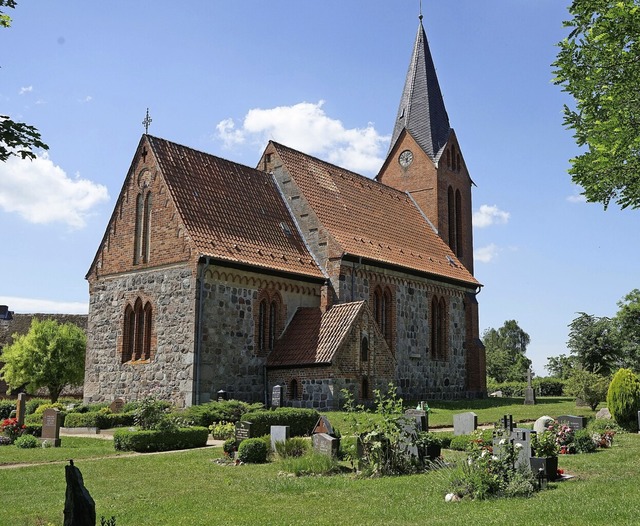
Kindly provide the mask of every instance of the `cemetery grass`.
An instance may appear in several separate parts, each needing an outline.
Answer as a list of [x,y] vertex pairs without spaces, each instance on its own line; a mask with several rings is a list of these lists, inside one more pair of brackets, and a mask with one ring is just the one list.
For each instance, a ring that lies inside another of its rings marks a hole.
[[[98,460],[75,460],[82,473],[85,484],[96,503],[97,516],[116,517],[118,526],[172,525],[239,525],[296,524],[409,525],[413,524],[460,525],[478,524],[487,525],[523,524],[532,525],[637,524],[640,508],[637,489],[640,484],[640,434],[621,434],[616,436],[613,447],[593,454],[560,456],[560,467],[576,478],[550,485],[549,489],[528,499],[506,499],[444,503],[449,471],[445,469],[409,476],[377,478],[356,478],[351,474],[322,477],[291,477],[281,473],[282,465],[278,462],[259,465],[227,466],[212,462],[223,453],[219,447],[155,455],[140,455],[126,458],[108,457]],[[49,523],[62,526],[65,488],[64,466],[60,464],[40,464],[21,468],[0,470],[0,492],[4,514],[0,515],[0,524],[33,526]],[[445,461],[464,460],[464,453],[445,451]]]
[[[542,415],[548,415],[554,417],[562,415],[569,415],[594,417],[596,412],[587,407],[577,407],[574,398],[564,397],[538,397],[536,405],[524,405],[524,398],[492,398],[477,400],[443,401],[429,401],[429,428],[453,427],[453,416],[458,413],[470,411],[475,412],[478,416],[478,425],[490,425],[498,422],[503,415],[508,414],[512,415],[514,423],[533,422]],[[351,416],[344,412],[335,411],[326,413],[334,428],[342,432],[349,429]],[[417,402],[405,404],[406,408],[413,408],[417,406]]]
[[[65,461],[71,458],[75,459],[98,458],[98,457],[122,455],[124,453],[115,451],[113,445],[113,441],[93,438],[73,437],[61,437],[61,447],[57,448],[43,448],[21,449],[14,446],[4,446],[0,447],[0,466],[12,464],[33,464]],[[3,520],[0,516],[0,526]],[[0,481],[2,476],[0,473]]]

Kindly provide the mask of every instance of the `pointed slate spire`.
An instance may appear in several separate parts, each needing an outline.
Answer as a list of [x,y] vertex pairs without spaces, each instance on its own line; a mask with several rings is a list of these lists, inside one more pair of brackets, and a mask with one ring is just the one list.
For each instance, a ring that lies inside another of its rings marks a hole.
[[391,152],[402,130],[406,128],[431,159],[435,160],[439,152],[446,142],[449,136],[450,128],[449,121],[422,21],[421,14],[419,26],[400,104],[390,146]]

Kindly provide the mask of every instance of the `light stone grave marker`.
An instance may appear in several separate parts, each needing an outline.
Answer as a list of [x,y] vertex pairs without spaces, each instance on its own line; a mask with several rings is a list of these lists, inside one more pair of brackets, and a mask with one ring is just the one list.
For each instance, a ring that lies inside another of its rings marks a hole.
[[476,431],[477,427],[477,414],[470,412],[466,412],[453,415],[454,435],[467,435],[471,434]]
[[337,457],[341,440],[326,433],[316,433],[312,435],[313,450],[326,456]]
[[290,426],[270,426],[271,447],[272,451],[276,451],[276,442],[284,442],[289,439],[290,435]]

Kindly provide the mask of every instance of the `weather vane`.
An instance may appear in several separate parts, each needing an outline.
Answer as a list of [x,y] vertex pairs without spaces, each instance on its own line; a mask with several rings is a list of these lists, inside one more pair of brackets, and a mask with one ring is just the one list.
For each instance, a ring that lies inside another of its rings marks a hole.
[[147,107],[145,119],[142,122],[145,128],[145,134],[148,134],[149,125],[151,124],[152,120],[150,117],[149,113],[149,109]]

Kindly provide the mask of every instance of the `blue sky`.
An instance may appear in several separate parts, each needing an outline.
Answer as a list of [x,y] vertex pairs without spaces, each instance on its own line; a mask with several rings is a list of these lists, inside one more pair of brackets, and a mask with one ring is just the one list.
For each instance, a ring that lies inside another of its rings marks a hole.
[[[269,138],[373,177],[386,154],[418,24],[419,0],[229,1],[216,0],[109,2],[22,0],[14,11],[12,28],[0,30],[0,113],[37,126],[51,149],[34,161],[0,163],[0,301],[16,312],[87,312],[88,286],[84,278],[101,239],[141,135],[147,106],[152,116],[149,133],[254,167]],[[514,318],[532,339],[527,353],[542,376],[547,357],[566,353],[567,326],[580,311],[601,316],[615,315],[617,302],[638,285],[640,212],[584,203],[568,175],[569,159],[578,153],[570,131],[562,127],[562,104],[572,102],[551,80],[557,42],[568,33],[562,26],[570,0],[423,1],[424,22],[450,119],[476,187],[474,195],[475,276],[485,285],[479,296],[481,331]]]

